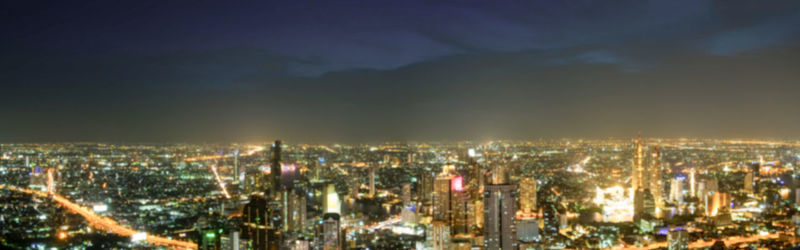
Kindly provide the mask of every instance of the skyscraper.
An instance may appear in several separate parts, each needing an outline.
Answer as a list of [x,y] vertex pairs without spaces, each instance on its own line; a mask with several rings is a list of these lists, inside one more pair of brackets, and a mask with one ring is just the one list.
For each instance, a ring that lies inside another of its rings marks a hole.
[[670,185],[670,193],[669,197],[670,201],[677,203],[682,203],[683,201],[683,181],[686,177],[679,176],[672,179]]
[[337,250],[342,248],[342,244],[343,242],[341,238],[340,215],[337,213],[327,213],[323,215],[323,250]]
[[524,177],[520,182],[520,198],[519,200],[522,212],[525,215],[529,215],[534,213],[537,211],[536,206],[536,195],[537,183],[535,179],[531,177]]
[[280,140],[276,140],[271,147],[271,153],[269,158],[270,166],[270,184],[271,193],[275,195],[275,194],[279,194],[278,190],[280,186],[281,176],[281,149],[282,143]]
[[268,230],[272,227],[270,224],[271,211],[267,205],[267,200],[265,197],[258,195],[253,195],[249,198],[249,202],[244,206],[243,213],[244,221],[241,228],[243,233],[243,237],[251,240],[253,245],[253,249],[260,250],[264,250],[269,249],[269,237]]
[[371,166],[369,170],[369,197],[374,199],[376,191],[375,188],[375,176],[376,166]]
[[662,203],[663,195],[663,188],[664,184],[661,178],[661,174],[662,170],[661,165],[661,154],[658,145],[651,150],[649,165],[649,170],[650,174],[649,179],[649,189],[657,206]]
[[463,179],[460,175],[452,178],[451,185],[451,205],[452,209],[450,226],[452,234],[467,234],[471,233],[474,225],[473,221],[474,205],[468,192],[463,186]]
[[436,178],[434,182],[433,214],[433,220],[438,221],[449,222],[451,214],[451,180],[453,177],[448,173],[444,172],[439,174]]
[[508,184],[503,168],[497,168],[493,171],[494,175],[492,184],[488,184],[484,188],[484,246],[486,250],[503,249],[516,249],[516,237],[514,229],[515,211],[515,204],[516,202],[514,193],[516,189],[516,185]]
[[449,226],[446,222],[440,221],[433,221],[431,224],[431,232],[432,250],[445,250],[450,249],[450,230]]
[[631,173],[631,186],[633,191],[637,191],[636,190],[643,185],[641,184],[648,182],[644,178],[643,156],[642,141],[641,135],[639,135],[636,141],[634,152],[633,163]]

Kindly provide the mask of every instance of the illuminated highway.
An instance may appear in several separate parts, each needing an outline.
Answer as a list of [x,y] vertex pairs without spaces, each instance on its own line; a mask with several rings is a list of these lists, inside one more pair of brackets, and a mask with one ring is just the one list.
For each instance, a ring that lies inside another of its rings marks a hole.
[[[190,161],[188,162],[198,161],[219,160],[219,159],[230,158],[234,156],[231,154],[217,154],[215,155],[208,155],[202,156],[188,157],[183,160],[186,161]],[[264,150],[264,147],[252,147],[254,148],[244,153],[240,153],[239,156],[250,156],[256,153],[260,152]]]
[[[57,194],[53,193],[50,194],[43,192],[26,189],[0,185],[0,189],[5,188],[14,191],[36,195],[41,197],[50,198],[57,202],[65,208],[82,216],[94,227],[101,230],[106,230],[118,235],[131,237],[135,234],[141,234],[143,233],[120,225],[115,221],[107,217],[103,217],[96,214],[87,208],[80,206]],[[146,235],[145,241],[152,245],[161,246],[178,249],[197,249],[197,243],[175,240],[157,236],[150,235]]]

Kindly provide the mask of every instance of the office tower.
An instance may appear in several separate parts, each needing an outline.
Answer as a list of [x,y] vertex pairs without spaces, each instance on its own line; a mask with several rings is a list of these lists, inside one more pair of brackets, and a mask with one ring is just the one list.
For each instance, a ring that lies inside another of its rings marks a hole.
[[683,230],[675,230],[672,227],[668,235],[668,250],[680,250],[689,249],[688,244],[689,239],[687,231]]
[[682,203],[683,201],[683,192],[682,194],[683,187],[683,183],[684,177],[676,177],[671,180],[670,187],[670,195],[669,197],[671,202]]
[[369,197],[374,199],[376,191],[375,188],[375,176],[376,168],[375,166],[371,166],[369,170]]
[[649,189],[657,206],[662,202],[663,196],[663,182],[661,178],[661,170],[662,172],[661,163],[661,156],[659,146],[655,146],[651,152],[650,156],[649,173],[650,171],[649,184]]
[[407,182],[402,184],[402,194],[403,206],[407,206],[411,205],[411,184]]
[[745,177],[743,185],[745,193],[752,194],[754,193],[754,187],[755,183],[754,180],[754,176],[753,172],[747,172]]
[[284,229],[288,231],[292,231],[301,232],[304,230],[306,217],[306,208],[307,200],[305,195],[299,194],[292,190],[288,190],[290,191],[285,191],[286,197],[284,200]]
[[453,177],[448,173],[444,172],[439,174],[436,178],[434,182],[433,214],[433,220],[440,221],[449,222],[451,214],[451,206],[450,202],[451,198],[451,180]]
[[323,215],[323,245],[322,249],[327,250],[335,250],[342,249],[343,241],[340,230],[341,230],[340,223],[340,217],[338,213],[327,213]]
[[484,246],[486,250],[501,249],[516,249],[516,240],[514,220],[514,216],[516,211],[515,204],[515,194],[516,186],[507,183],[507,179],[503,168],[496,168],[493,172],[493,182],[484,187],[484,224],[483,228],[484,232]]
[[536,206],[536,193],[537,183],[535,179],[531,177],[524,177],[520,182],[520,204],[523,215],[527,216],[532,214],[537,211]]
[[270,156],[268,157],[270,170],[269,186],[271,193],[277,194],[280,192],[277,192],[280,186],[281,163],[281,151],[282,143],[280,140],[276,140],[271,146]]
[[635,145],[634,151],[633,162],[631,173],[631,184],[632,190],[639,190],[637,189],[643,185],[641,184],[647,182],[644,178],[643,160],[642,155],[643,157],[642,140],[641,135],[639,135]]
[[254,195],[250,197],[249,202],[244,206],[243,213],[243,219],[242,230],[243,236],[251,240],[252,241],[253,249],[260,250],[264,250],[269,249],[268,243],[270,242],[268,229],[271,229],[270,220],[271,216],[271,212],[267,204],[267,200],[265,197],[258,195]]
[[453,234],[468,234],[472,232],[474,223],[473,221],[472,214],[474,214],[474,205],[468,192],[463,186],[463,179],[460,175],[452,178],[451,185],[451,205],[452,209],[450,226]]

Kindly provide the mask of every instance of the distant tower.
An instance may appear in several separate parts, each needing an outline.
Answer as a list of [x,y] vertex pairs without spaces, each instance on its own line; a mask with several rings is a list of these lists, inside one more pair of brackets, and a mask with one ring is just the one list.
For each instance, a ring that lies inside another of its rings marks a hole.
[[375,173],[376,169],[375,166],[371,166],[369,170],[369,196],[372,198],[376,197],[375,196],[376,191],[375,188]]
[[488,250],[505,249],[516,249],[516,240],[514,220],[515,208],[515,194],[516,186],[508,183],[504,172],[502,168],[496,168],[494,171],[494,177],[491,184],[485,185],[484,190],[484,248]]
[[238,156],[239,152],[238,148],[232,153],[233,157],[233,171],[232,176],[233,178],[229,192],[230,192],[237,196],[240,192],[241,187],[240,186],[240,173]]

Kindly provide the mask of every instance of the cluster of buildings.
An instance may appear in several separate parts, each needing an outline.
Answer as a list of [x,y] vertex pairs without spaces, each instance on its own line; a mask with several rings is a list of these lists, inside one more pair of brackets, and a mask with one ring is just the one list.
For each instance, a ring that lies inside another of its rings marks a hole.
[[[680,139],[637,139],[631,140],[559,140],[528,142],[500,141],[481,143],[387,143],[376,145],[287,145],[278,140],[268,145],[208,145],[0,144],[0,176],[4,214],[0,217],[2,245],[16,247],[63,247],[89,245],[116,247],[151,247],[147,234],[195,244],[200,249],[530,249],[553,248],[621,248],[636,247],[682,249],[701,247],[760,247],[777,248],[795,246],[800,220],[796,213],[800,200],[795,171],[800,158],[799,145],[790,142]],[[5,187],[17,187],[48,194],[58,194],[139,233],[122,237],[99,229],[47,198],[21,194]],[[62,218],[66,220],[41,220],[40,216]]]

